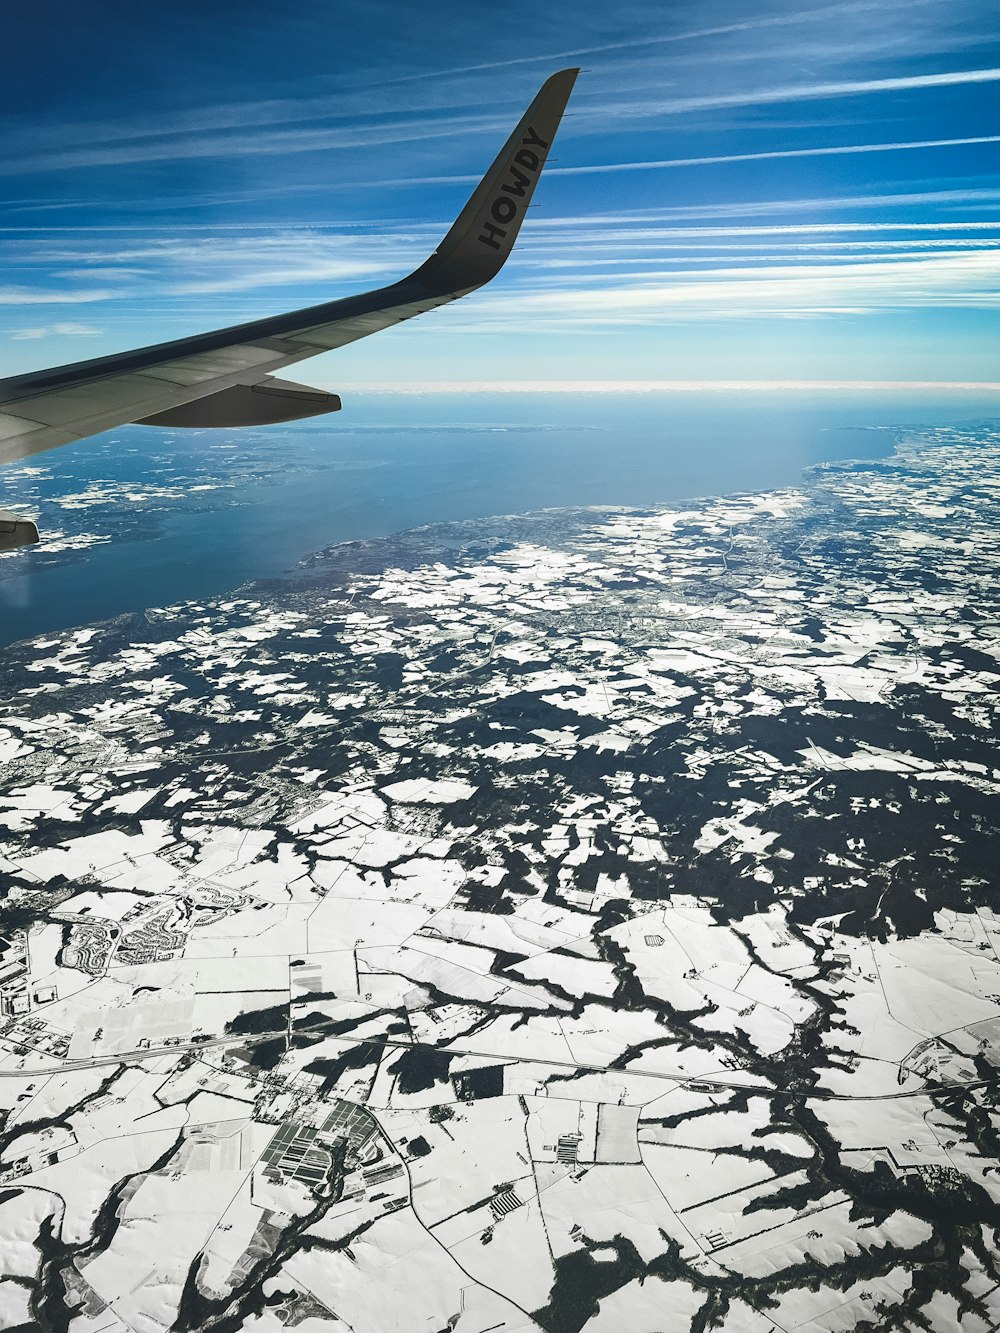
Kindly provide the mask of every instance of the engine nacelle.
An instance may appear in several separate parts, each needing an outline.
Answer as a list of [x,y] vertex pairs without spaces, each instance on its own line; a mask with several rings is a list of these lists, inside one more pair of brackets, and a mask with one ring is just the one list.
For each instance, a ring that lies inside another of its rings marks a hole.
[[38,529],[34,522],[6,511],[0,510],[0,551],[12,550],[22,546],[37,543],[39,539]]

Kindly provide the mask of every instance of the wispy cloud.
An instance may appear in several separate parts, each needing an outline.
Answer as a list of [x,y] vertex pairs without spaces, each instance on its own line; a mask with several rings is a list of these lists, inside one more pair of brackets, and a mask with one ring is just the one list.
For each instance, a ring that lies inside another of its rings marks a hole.
[[[586,213],[550,218],[542,214],[532,220],[535,230],[582,228],[619,219],[633,224],[684,219],[714,219],[762,216],[803,212],[867,209],[891,209],[897,207],[944,207],[959,204],[996,204],[1000,199],[1000,187],[985,187],[891,192],[851,195],[830,195],[721,203],[675,205],[654,209],[604,214]],[[969,225],[959,220],[942,221],[953,229]],[[913,220],[887,223],[890,228],[903,227]],[[915,225],[927,227],[926,221]]]
[[[561,63],[629,53],[655,57],[661,70],[669,48],[700,43],[699,57],[759,61],[759,50],[740,41],[719,46],[711,38],[742,38],[779,29],[813,29],[822,34],[809,50],[826,58],[873,53],[884,57],[891,42],[882,23],[875,34],[850,25],[851,20],[890,16],[899,6],[884,1],[876,5],[867,0],[848,1],[661,32],[652,24],[635,22],[643,34],[624,40],[592,43],[443,68],[424,68],[420,72],[392,77],[373,71],[327,92],[297,91],[294,96],[255,97],[173,108],[154,115],[133,112],[128,117],[80,121],[56,127],[32,124],[7,135],[8,145],[36,152],[50,147],[54,137],[73,147],[249,129],[323,121],[338,122],[347,129],[352,121],[370,122],[373,113],[380,117],[404,114],[421,121],[426,112],[449,112],[483,105],[482,82],[464,76],[530,66],[554,69]],[[908,22],[891,40],[912,39],[921,26],[912,22],[915,12],[934,4],[936,0],[905,0]],[[831,20],[852,37],[847,45],[832,42],[830,35]],[[938,53],[950,45],[938,29],[933,47]],[[410,85],[404,104],[387,91]],[[770,52],[784,57],[789,49],[783,44]]]
[[81,304],[106,300],[117,294],[113,291],[100,289],[69,291],[58,289],[51,290],[13,286],[0,287],[0,305],[15,306],[42,305]]
[[11,155],[0,160],[0,175],[22,175],[87,167],[112,167],[146,162],[192,160],[248,156],[269,156],[349,149],[427,141],[436,138],[457,138],[493,130],[507,121],[492,113],[429,117],[412,114],[390,121],[383,118],[375,122],[269,131],[236,129],[230,134],[186,135],[134,141],[125,132],[119,141],[102,146],[87,145],[66,150],[39,150]]
[[[1000,134],[950,138],[824,146],[813,146],[794,149],[773,150],[630,162],[582,165],[550,168],[549,175],[571,176],[631,171],[673,169],[687,167],[773,160],[891,152],[1000,143]],[[396,184],[419,183],[400,181]],[[464,176],[462,180],[474,179]]]
[[820,256],[826,260],[870,254],[900,257],[923,255],[930,251],[959,253],[964,250],[1000,249],[1000,239],[908,237],[904,239],[876,237],[862,240],[796,240],[790,237],[777,240],[747,238],[733,241],[674,241],[666,230],[661,240],[644,246],[636,253],[622,255],[620,245],[598,243],[588,248],[588,253],[566,258],[554,250],[535,255],[528,262],[549,271],[555,269],[586,269],[593,266],[622,267],[649,263],[657,258],[686,263],[781,259],[813,260]]
[[53,336],[61,336],[82,337],[99,336],[103,331],[97,328],[83,324],[71,323],[56,323],[50,325],[26,328],[15,331],[10,334],[11,340],[35,340]]
[[[736,225],[690,225],[691,211],[684,207],[534,219],[532,231],[498,289],[487,289],[441,328],[505,327],[522,320],[530,308],[532,320],[633,323],[771,313],[778,317],[950,302],[965,307],[993,305],[1000,254],[1000,220],[834,222],[792,219]],[[309,229],[241,234],[182,231],[124,242],[119,233],[28,235],[10,245],[9,253],[33,278],[47,272],[54,285],[50,292],[36,282],[3,289],[0,300],[10,305],[110,300],[125,310],[140,302],[148,314],[170,320],[183,308],[197,317],[201,297],[226,297],[225,308],[201,305],[206,318],[226,323],[233,313],[262,314],[356,291],[407,271],[428,252],[444,224],[425,223],[402,230],[347,234]],[[971,191],[774,201],[751,209],[778,214],[886,205],[887,201],[967,198]],[[68,290],[68,281],[83,281],[83,290]]]
[[[1000,230],[1000,220],[942,221],[878,221],[848,222],[842,221],[713,227],[665,227],[657,234],[673,237],[728,237],[876,233],[903,231],[936,232],[972,231],[989,232]],[[604,215],[593,219],[593,224],[655,220],[658,215],[638,210],[632,214],[627,213]]]
[[[884,4],[876,6],[868,0],[849,0],[849,3],[838,3],[771,15],[758,15],[732,22],[691,28],[664,34],[651,34],[628,40],[576,46],[538,54],[481,62],[435,71],[436,78],[530,65],[554,65],[559,61],[575,60],[622,51],[642,51],[702,40],[713,37],[735,35],[827,22],[831,19],[847,19],[853,15],[869,14],[876,8],[884,10],[891,7]],[[396,84],[426,81],[427,73],[421,73],[394,80]],[[908,8],[913,9],[929,0],[908,0]]]
[[[632,39],[566,47],[556,50],[435,70],[433,78],[445,80],[462,75],[534,65],[555,68],[559,62],[634,53],[652,57],[662,65],[664,48],[699,43],[699,60],[717,55],[712,39],[732,37],[739,39],[761,35],[768,41],[774,29],[814,29],[821,35],[813,45],[812,55],[885,55],[891,47],[904,45],[910,54],[925,50],[939,54],[944,50],[968,48],[989,40],[985,33],[969,33],[945,36],[938,24],[921,22],[921,10],[933,18],[938,0],[851,0],[770,14],[758,13],[733,21],[683,29],[666,33],[651,31]],[[764,53],[759,45],[730,45],[719,52],[724,59],[760,61]],[[399,85],[426,82],[427,72],[391,81]],[[767,56],[782,56],[788,48],[785,43],[766,49]],[[851,33],[853,40],[838,43],[831,40],[831,32]]]
[[[111,262],[105,263],[103,258],[98,272],[93,267],[64,269],[53,275],[60,280],[91,280],[97,276],[103,281],[113,280],[127,282],[133,282],[152,272],[151,268],[124,267],[116,262],[116,258],[112,258]],[[35,258],[47,263],[52,262],[51,257],[39,255]]]
[[1000,81],[1000,67],[878,78],[830,81],[748,90],[738,92],[676,97],[629,106],[605,109],[607,113],[630,118],[702,110],[761,105],[882,93],[989,83]]
[[[85,134],[85,143],[72,143],[77,129],[26,137],[19,146],[15,136],[7,136],[0,174],[23,175],[82,168],[232,157],[288,155],[395,145],[492,133],[507,126],[507,118],[490,109],[451,106],[386,110],[373,116],[369,105],[346,115],[342,100],[321,98],[254,102],[210,109],[197,118],[140,129],[131,124],[107,124]],[[693,93],[669,97],[620,95],[580,101],[572,114],[579,126],[658,118],[693,112],[984,84],[1000,81],[1000,67],[874,78],[818,81],[807,83],[781,84],[724,93]],[[658,166],[695,165],[701,162],[755,160],[752,154],[660,160]],[[931,141],[828,150],[861,152],[936,146]],[[422,177],[422,183],[462,180],[461,176]],[[728,32],[761,25],[749,23],[726,26]],[[964,143],[993,142],[994,138],[964,139]],[[284,123],[294,128],[270,128]],[[776,152],[766,156],[793,156]]]
[[[300,304],[378,284],[381,279],[399,275],[429,253],[432,242],[398,234],[338,236],[301,232],[296,234],[164,236],[123,244],[121,236],[95,238],[91,233],[73,240],[63,235],[40,240],[30,237],[9,247],[8,269],[14,261],[37,282],[7,288],[0,295],[8,304],[32,304],[42,299],[42,274],[53,282],[51,301],[107,298],[126,305],[141,301],[150,311],[170,299],[232,294],[246,300],[250,308],[265,313],[274,300],[262,294],[269,288],[286,291],[278,306]],[[68,284],[76,279],[91,284],[84,292],[74,292]],[[91,289],[102,283],[99,293]]]
[[217,275],[196,280],[175,282],[171,289],[175,294],[186,295],[232,292],[245,292],[253,288],[351,281],[359,282],[373,279],[392,269],[393,265],[375,260],[324,260],[313,257],[305,263],[290,263],[279,268],[260,269],[253,267],[225,276]]
[[[546,178],[627,172],[673,169],[773,160],[868,154],[980,145],[1000,143],[1000,134],[962,137],[836,145],[807,146],[803,148],[706,155],[620,162],[584,164],[562,167],[549,165]],[[357,182],[357,188],[425,188],[429,185],[446,184],[476,184],[481,177],[468,173],[398,177]]]
[[468,332],[474,319],[477,329],[500,329],[512,322],[545,323],[572,333],[612,326],[642,326],[724,319],[786,319],[918,309],[1000,309],[1000,250],[896,259],[849,260],[833,264],[825,262],[787,268],[768,265],[719,267],[692,273],[666,273],[646,280],[607,280],[584,290],[524,291],[513,300],[484,295],[474,311],[457,312],[450,323]]

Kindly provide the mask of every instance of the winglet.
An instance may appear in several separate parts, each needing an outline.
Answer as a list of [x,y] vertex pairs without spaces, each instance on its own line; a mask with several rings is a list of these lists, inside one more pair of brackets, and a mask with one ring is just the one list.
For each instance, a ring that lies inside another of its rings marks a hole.
[[438,291],[468,291],[485,284],[497,274],[511,252],[579,72],[578,68],[557,72],[545,82],[525,114],[433,255],[411,276]]

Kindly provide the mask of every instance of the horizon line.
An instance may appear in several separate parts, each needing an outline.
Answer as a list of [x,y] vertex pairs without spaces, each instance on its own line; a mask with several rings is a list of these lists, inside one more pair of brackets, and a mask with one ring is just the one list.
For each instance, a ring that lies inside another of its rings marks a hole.
[[844,391],[974,391],[992,393],[1000,392],[1000,381],[858,380],[615,380],[597,381],[551,380],[525,381],[516,385],[508,381],[438,381],[337,382],[336,390],[356,394],[373,393],[397,395],[417,395],[479,393],[670,393],[705,392],[784,392],[825,390]]

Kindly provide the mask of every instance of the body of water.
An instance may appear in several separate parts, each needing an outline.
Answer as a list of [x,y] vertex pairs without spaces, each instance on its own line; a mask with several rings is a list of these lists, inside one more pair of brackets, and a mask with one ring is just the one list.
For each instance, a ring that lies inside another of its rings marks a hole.
[[[0,561],[0,644],[141,609],[221,595],[255,578],[280,575],[306,554],[337,542],[381,536],[427,523],[563,506],[669,504],[700,496],[796,485],[804,468],[825,461],[889,454],[900,431],[981,421],[1000,416],[997,394],[773,393],[769,394],[594,393],[353,397],[336,417],[288,429],[183,433],[133,427],[30,459],[30,469],[7,469],[0,504],[38,504],[42,546]],[[46,535],[60,532],[113,537],[106,543],[63,554],[46,552]]]

